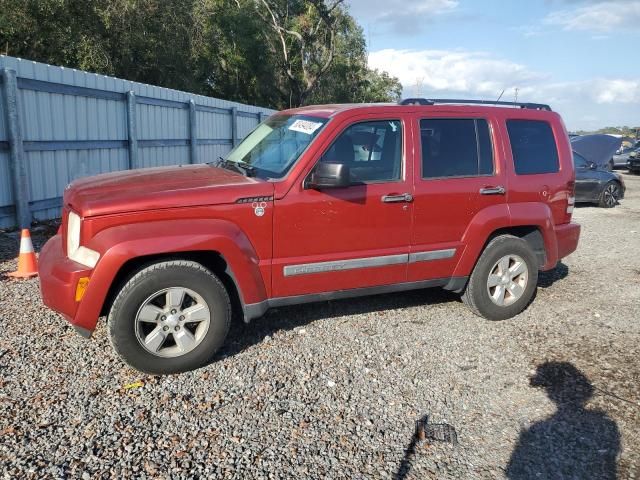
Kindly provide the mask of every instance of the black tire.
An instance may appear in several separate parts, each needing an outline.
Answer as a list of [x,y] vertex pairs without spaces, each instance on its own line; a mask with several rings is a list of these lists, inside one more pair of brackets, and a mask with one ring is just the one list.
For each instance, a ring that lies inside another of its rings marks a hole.
[[[152,374],[168,374],[184,372],[198,368],[209,363],[219,348],[223,345],[229,330],[231,318],[231,305],[228,293],[220,280],[210,271],[194,261],[175,260],[153,264],[142,269],[129,279],[116,296],[108,317],[108,333],[111,345],[124,362],[135,369]],[[145,349],[137,338],[136,316],[144,303],[157,292],[176,287],[189,289],[198,294],[204,302],[210,313],[208,328],[195,347],[186,353],[170,358],[158,356]]]
[[[538,276],[538,262],[532,249],[526,241],[511,235],[502,235],[491,240],[484,250],[479,258],[462,295],[462,300],[470,309],[474,313],[489,320],[503,320],[513,317],[523,311],[532,300],[536,289]],[[490,296],[487,284],[491,272],[498,261],[507,255],[515,255],[522,259],[527,268],[527,279],[520,297],[508,305],[501,306],[494,302]]]
[[617,182],[613,180],[607,183],[604,187],[600,195],[598,206],[604,208],[612,208],[616,206],[620,197],[621,185]]

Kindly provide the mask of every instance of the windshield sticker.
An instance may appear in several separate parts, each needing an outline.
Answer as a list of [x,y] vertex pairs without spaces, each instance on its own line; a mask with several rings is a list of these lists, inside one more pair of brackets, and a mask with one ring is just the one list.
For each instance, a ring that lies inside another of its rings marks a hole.
[[322,126],[322,122],[315,122],[306,120],[302,120],[298,119],[291,124],[288,128],[290,130],[303,133],[310,135],[314,133],[318,128]]

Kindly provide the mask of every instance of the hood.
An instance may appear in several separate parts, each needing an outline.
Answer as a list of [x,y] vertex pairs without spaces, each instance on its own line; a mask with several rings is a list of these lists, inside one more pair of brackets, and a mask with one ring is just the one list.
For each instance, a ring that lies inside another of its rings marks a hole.
[[581,155],[589,161],[594,163],[599,166],[604,166],[615,154],[623,141],[619,138],[604,134],[597,134],[593,135],[585,135],[571,138],[571,145],[573,150]]
[[141,169],[103,174],[74,181],[66,188],[63,203],[84,217],[146,210],[230,203],[235,203],[239,198],[258,196],[273,196],[273,184],[259,179],[246,177],[241,174],[204,164]]

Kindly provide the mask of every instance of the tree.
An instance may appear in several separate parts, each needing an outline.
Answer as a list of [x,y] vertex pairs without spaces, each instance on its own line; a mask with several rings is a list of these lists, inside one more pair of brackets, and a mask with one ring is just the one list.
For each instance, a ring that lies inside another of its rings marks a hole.
[[273,34],[265,33],[265,39],[270,44],[273,51],[278,52],[283,70],[285,72],[289,89],[289,107],[302,105],[317,86],[318,82],[331,66],[335,52],[339,7],[343,0],[334,0],[329,6],[322,0],[293,1],[285,0],[260,0],[256,6],[258,14],[271,29]]
[[402,86],[397,78],[389,76],[387,73],[369,69],[367,63],[367,50],[362,29],[349,14],[341,13],[338,19],[338,27],[336,39],[336,49],[332,65],[320,81],[316,89],[309,98],[309,103],[317,104],[328,103],[392,102],[400,99]]
[[194,18],[192,52],[194,73],[202,84],[203,93],[222,98],[247,103],[278,108],[282,108],[281,93],[277,86],[280,82],[275,80],[276,74],[276,59],[264,40],[265,27],[262,20],[255,12],[255,5],[253,1],[207,0],[198,0],[194,8]]
[[120,77],[125,79],[279,109],[313,103],[393,101],[401,90],[399,81],[385,73],[370,70],[367,66],[367,52],[363,32],[340,0],[0,0],[0,51],[13,56]]

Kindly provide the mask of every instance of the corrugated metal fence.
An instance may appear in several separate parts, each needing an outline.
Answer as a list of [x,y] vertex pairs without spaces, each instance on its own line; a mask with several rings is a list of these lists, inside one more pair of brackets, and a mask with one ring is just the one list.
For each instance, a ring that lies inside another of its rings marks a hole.
[[0,227],[29,224],[33,218],[40,220],[59,217],[62,192],[69,182],[80,177],[125,169],[212,161],[226,153],[273,111],[266,109],[65,68],[0,55],[0,87],[3,93],[0,105]]

